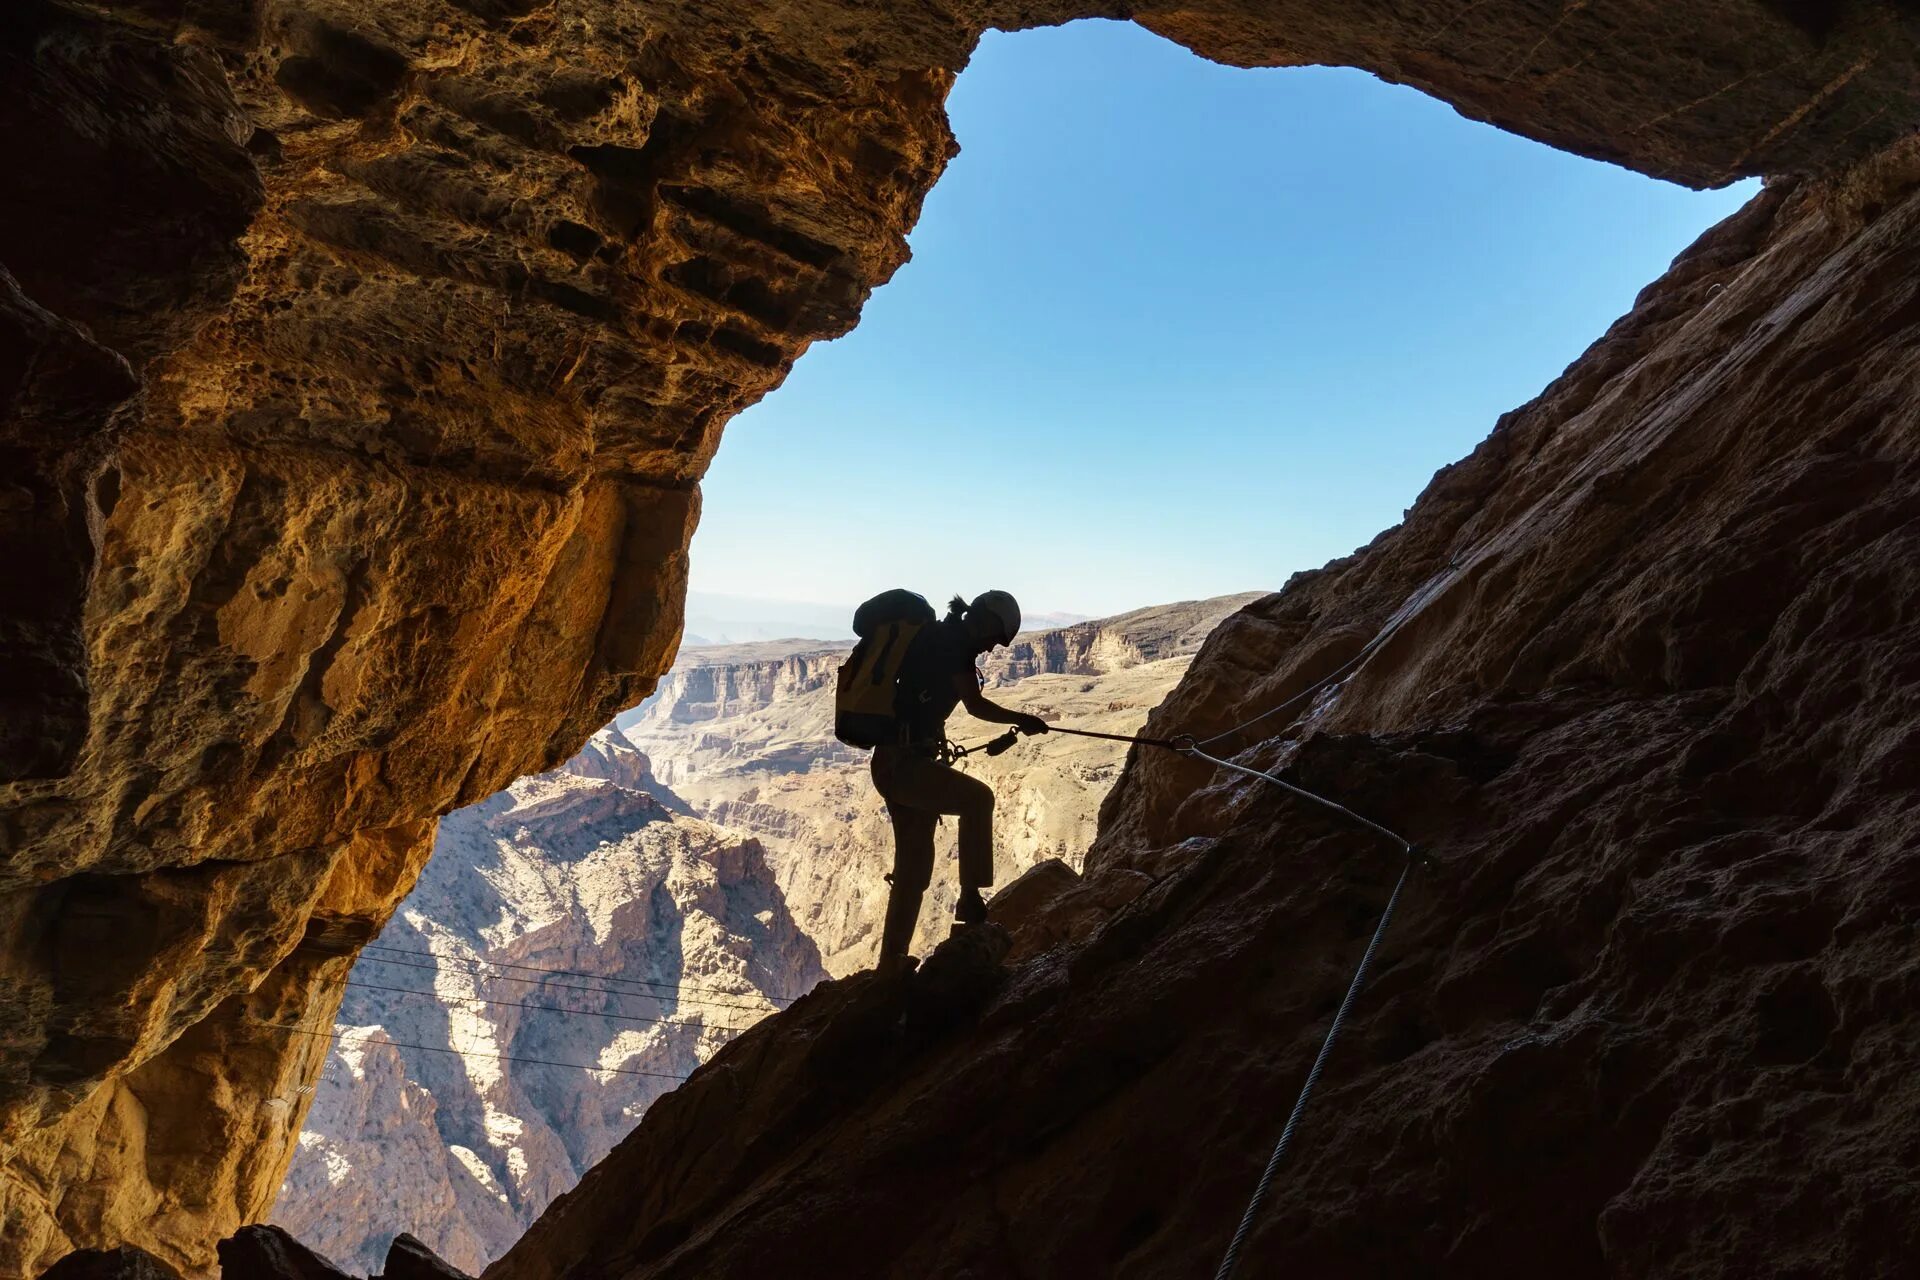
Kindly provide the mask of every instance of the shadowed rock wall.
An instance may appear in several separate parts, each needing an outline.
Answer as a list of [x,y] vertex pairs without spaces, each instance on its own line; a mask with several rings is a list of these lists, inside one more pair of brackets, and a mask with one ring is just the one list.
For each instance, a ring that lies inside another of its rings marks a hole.
[[[346,950],[377,927],[419,868],[425,822],[562,758],[650,687],[674,649],[699,480],[729,416],[773,387],[810,341],[842,332],[906,255],[904,235],[952,148],[940,101],[980,31],[1122,12],[1101,4],[609,3],[605,0],[131,1],[85,6],[22,0],[0,22],[0,410],[0,853],[0,1148],[7,1150],[0,1266],[22,1267],[79,1243],[126,1236],[192,1266],[276,1184],[304,1103],[275,1104],[319,1056],[264,1020],[325,1026],[331,1010],[303,1008],[303,939]],[[1125,11],[1208,56],[1245,64],[1352,63],[1421,87],[1506,128],[1688,182],[1833,168],[1904,136],[1919,115],[1913,22],[1903,4],[1715,2],[1569,5],[1547,0],[1322,5],[1219,1]],[[95,1144],[96,1120],[137,1076],[157,1102],[121,1144]],[[155,1142],[198,1107],[239,1118],[190,1158]],[[190,1046],[236,1019],[231,1031],[278,1047],[205,1070]],[[125,1215],[90,1190],[148,1176],[172,1211]]]

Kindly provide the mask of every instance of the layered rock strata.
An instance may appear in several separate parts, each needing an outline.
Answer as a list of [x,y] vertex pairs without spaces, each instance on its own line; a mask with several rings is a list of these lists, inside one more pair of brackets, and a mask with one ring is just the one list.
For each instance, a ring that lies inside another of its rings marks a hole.
[[[1246,1274],[1701,1276],[1898,1275],[1919,1245],[1920,1193],[1905,1172],[1918,1149],[1912,845],[1920,828],[1920,570],[1920,160],[1903,150],[1834,184],[1778,183],[1690,249],[1582,359],[1463,462],[1441,472],[1402,525],[1217,628],[1151,728],[1230,736],[1214,749],[1341,800],[1419,842],[1434,864],[1418,872],[1241,1263]],[[1276,789],[1164,752],[1137,753],[1109,800],[1084,879],[1028,880],[996,906],[1026,951],[970,963],[966,1006],[910,984],[884,1018],[858,983],[828,988],[722,1053],[538,1224],[487,1278],[753,1276],[767,1257],[805,1257],[814,1275],[1205,1275],[1217,1263],[1403,863],[1386,841]],[[828,1046],[859,1044],[851,1080]]]
[[[565,758],[666,667],[676,634],[697,483],[729,415],[773,387],[809,342],[849,328],[867,294],[905,259],[904,235],[952,147],[940,100],[982,30],[1124,13],[1212,58],[1249,65],[1352,64],[1412,84],[1513,131],[1687,182],[1834,170],[1906,135],[1920,118],[1912,9],[1897,3],[1404,3],[970,3],[934,8],[821,0],[700,5],[594,0],[291,0],[226,6],[193,0],[19,1],[0,25],[0,259],[1,643],[0,860],[0,1223],[10,1265],[127,1231],[159,1252],[202,1259],[277,1183],[302,1106],[260,1127],[320,1059],[287,1038],[232,1070],[190,1047],[256,997],[311,1030],[331,1017],[293,953],[305,937],[370,937],[418,869],[424,822]],[[100,1148],[97,1120],[143,1071],[157,1127]],[[201,1157],[152,1139],[202,1109],[250,1117]],[[156,1212],[132,1212],[97,1190],[138,1185],[153,1169]]]
[[[818,945],[827,970],[841,976],[872,964],[884,915],[893,844],[887,813],[868,775],[868,752],[847,748],[832,738],[833,679],[847,652],[840,648],[781,653],[772,644],[688,651],[651,700],[622,719],[670,792],[703,817],[752,834],[764,843],[778,883],[801,926]],[[980,667],[996,698],[1064,725],[1113,734],[1134,733],[1177,682],[1209,629],[1253,596],[1232,596],[1155,607],[1028,635],[984,658]],[[1125,744],[1061,734],[1027,740],[1001,756],[972,755],[961,766],[997,792],[995,882],[1003,885],[1041,861],[1060,860],[1076,869],[1093,838],[1096,812],[1125,760]],[[955,828],[949,822],[938,835],[945,869],[937,868],[915,939],[921,955],[948,935],[958,889],[952,868]],[[1004,731],[959,713],[948,726],[956,740],[977,745]]]
[[668,810],[638,786],[650,780],[644,757],[610,728],[560,770],[529,779],[441,821],[433,859],[392,922],[360,957],[348,978],[329,1054],[273,1219],[348,1271],[378,1272],[397,1231],[410,1233],[452,1264],[476,1272],[507,1249],[546,1206],[607,1152],[655,1099],[737,1033],[824,979],[815,946],[795,925],[756,843]]

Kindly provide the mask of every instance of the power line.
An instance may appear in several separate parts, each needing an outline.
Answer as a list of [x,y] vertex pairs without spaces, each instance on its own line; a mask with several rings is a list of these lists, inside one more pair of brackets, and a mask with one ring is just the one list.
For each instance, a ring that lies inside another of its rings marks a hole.
[[[444,956],[430,950],[404,949],[383,944],[367,943],[361,949],[432,959],[443,962],[479,965],[511,970],[580,978],[609,984],[632,985],[679,993],[686,991],[711,995],[736,996],[740,993],[688,984],[679,984],[650,980],[625,978],[557,968],[518,964],[465,956]],[[781,1005],[791,1003],[791,998],[764,996],[768,1001]]]
[[[583,992],[605,997],[650,999],[664,1004],[670,1000],[680,1004],[704,1007],[736,1009],[765,1013],[766,1009],[750,1004],[721,1002],[643,992],[624,992],[602,988],[555,982],[545,979],[523,978],[469,969],[452,971],[472,977]],[[367,962],[398,966],[433,972],[447,972],[441,966],[420,964],[374,956],[363,956]]]
[[[615,1019],[622,1021],[683,1026],[691,1024],[664,1016],[652,1017],[529,1003],[500,1001],[476,997],[446,996],[434,991],[386,986],[347,978],[340,985],[387,992],[425,996],[438,1002],[446,1001]],[[726,1026],[715,1029],[737,1032],[745,1028]]]
[[255,1025],[292,1032],[342,1044],[373,1045],[385,1044],[397,1048],[409,1048],[466,1057],[479,1057],[497,1061],[666,1079],[683,1083],[688,1077],[670,1073],[537,1059],[374,1038],[370,1036],[352,1039],[340,1035],[292,1025],[255,1020]]

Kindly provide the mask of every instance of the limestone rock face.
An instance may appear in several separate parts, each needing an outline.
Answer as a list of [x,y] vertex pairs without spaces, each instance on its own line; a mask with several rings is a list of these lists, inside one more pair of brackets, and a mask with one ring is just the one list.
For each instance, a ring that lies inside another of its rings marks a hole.
[[410,1233],[453,1265],[476,1272],[511,1245],[547,1204],[611,1149],[653,1101],[739,1031],[825,978],[813,943],[796,928],[756,842],[676,813],[630,784],[648,780],[644,761],[617,729],[607,728],[562,769],[520,781],[499,795],[442,819],[432,861],[394,920],[354,965],[296,1156],[274,1210],[274,1221],[351,1272],[379,1273],[397,1231]]
[[[1920,1098],[1911,1068],[1920,633],[1920,309],[1920,164],[1906,151],[1831,185],[1777,184],[1697,244],[1567,373],[1434,482],[1400,525],[1354,556],[1307,574],[1218,627],[1150,727],[1206,735],[1276,711],[1213,748],[1342,801],[1428,850],[1241,1263],[1245,1274],[1682,1276],[1897,1275],[1919,1246],[1920,1192],[1905,1172],[1920,1144]],[[816,1047],[872,1035],[856,1001],[829,988],[730,1046],[545,1217],[487,1278],[753,1276],[766,1257],[805,1257],[817,1275],[1206,1275],[1217,1263],[1403,862],[1378,836],[1261,783],[1156,751],[1135,755],[1108,803],[1083,883],[1038,870],[1009,893],[1007,922],[1028,941],[975,1005],[904,1059],[869,1054],[866,1074],[832,1076]],[[1033,941],[1035,920],[1117,876],[1148,882],[1103,919]],[[804,1119],[779,1112],[789,1090],[811,1099]],[[1346,668],[1319,696],[1287,701]]]
[[[121,1233],[163,1255],[200,1257],[271,1196],[317,1056],[297,1043],[329,1025],[320,972],[294,953],[314,936],[350,955],[406,891],[433,818],[566,758],[668,666],[677,635],[699,479],[731,414],[772,389],[811,341],[840,333],[906,255],[905,235],[953,146],[940,102],[981,31],[1124,13],[1212,58],[1252,65],[1353,64],[1419,87],[1508,129],[1686,182],[1838,169],[1905,137],[1920,119],[1915,16],[1907,4],[1694,0],[1459,2],[969,0],[945,6],[842,0],[380,0],[212,4],[199,0],[15,0],[0,29],[0,537],[0,1219],[6,1266]],[[248,1119],[158,1155],[154,1137],[207,1113]],[[190,1036],[253,1044],[226,1066]],[[152,1127],[101,1126],[117,1106]],[[140,1073],[153,1107],[126,1103]]]
[[606,781],[620,788],[663,802],[671,799],[670,794],[654,775],[650,760],[614,725],[609,725],[593,736],[577,755],[563,766],[564,772],[579,777]]
[[[622,719],[671,794],[701,816],[758,837],[795,919],[820,948],[826,970],[842,976],[873,964],[887,900],[893,841],[886,810],[869,779],[869,753],[845,747],[832,737],[834,678],[847,653],[844,648],[787,652],[773,642],[689,651],[649,701]],[[1024,636],[980,663],[996,698],[1064,724],[1100,732],[1136,733],[1152,708],[1172,689],[1211,626],[1254,596],[1233,596],[1156,607]],[[1123,744],[1062,735],[1026,740],[1001,756],[972,755],[962,766],[997,791],[995,881],[1003,885],[1043,859],[1078,865],[1093,838],[1096,812],[1126,756]],[[954,875],[938,867],[915,934],[922,955],[948,935],[958,890]],[[1004,731],[958,713],[948,726],[957,741],[982,742]],[[942,855],[951,866],[955,829],[948,823],[939,834]]]

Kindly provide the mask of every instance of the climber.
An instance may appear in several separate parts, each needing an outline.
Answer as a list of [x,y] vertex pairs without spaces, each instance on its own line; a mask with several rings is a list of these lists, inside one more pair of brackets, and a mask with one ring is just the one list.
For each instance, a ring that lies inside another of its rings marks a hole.
[[898,727],[894,740],[875,746],[871,777],[888,808],[896,846],[878,968],[883,975],[897,974],[907,966],[907,951],[932,872],[936,826],[942,814],[958,816],[960,895],[955,914],[962,923],[984,922],[988,912],[980,890],[993,881],[993,793],[987,785],[954,769],[944,760],[945,722],[958,704],[976,718],[1030,734],[1046,733],[1048,725],[1038,716],[1004,708],[984,696],[975,659],[998,645],[1010,644],[1020,627],[1019,605],[1009,593],[992,589],[967,602],[955,596],[944,619],[917,628],[900,662],[895,703]]

